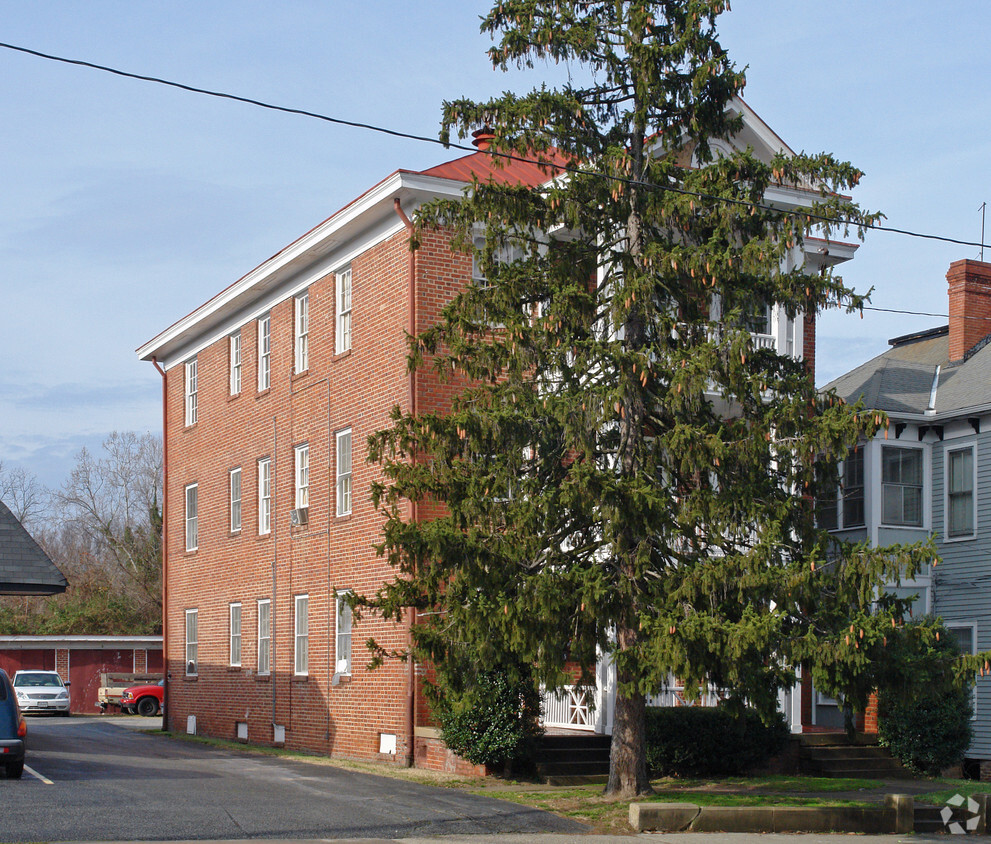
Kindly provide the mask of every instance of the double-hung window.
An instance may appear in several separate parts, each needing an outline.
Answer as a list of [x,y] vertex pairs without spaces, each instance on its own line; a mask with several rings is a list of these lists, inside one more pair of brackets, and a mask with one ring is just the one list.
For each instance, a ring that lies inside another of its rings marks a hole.
[[352,611],[345,598],[345,593],[339,593],[336,597],[336,648],[335,673],[339,675],[351,675],[351,669]]
[[[948,621],[945,626],[958,646],[962,655],[972,655],[977,653],[977,624],[963,622],[958,623]],[[972,708],[971,721],[977,718],[977,687],[975,683],[972,689]]]
[[257,674],[262,675],[267,675],[271,673],[271,601],[268,599],[258,600],[257,609]]
[[309,448],[307,443],[295,447],[294,452],[295,474],[295,507],[299,509],[308,507],[309,473]]
[[972,536],[975,530],[975,480],[974,471],[975,463],[973,445],[963,448],[947,450],[946,459],[946,488],[947,492],[946,507],[946,533],[949,538],[958,538]]
[[352,507],[352,439],[351,428],[336,433],[336,515],[341,516],[350,514]]
[[923,523],[923,453],[921,449],[890,446],[882,446],[882,523],[888,525],[921,527]]
[[817,516],[820,527],[829,530],[857,528],[865,526],[864,485],[864,446],[849,450],[847,457],[840,463],[840,485],[838,491],[830,491],[818,501]]
[[239,603],[233,603],[229,605],[229,636],[230,666],[238,668],[241,664],[242,642],[242,631],[241,627],[242,611],[242,605]]
[[309,297],[307,291],[295,296],[295,316],[294,325],[295,329],[294,356],[294,371],[298,374],[308,370]]
[[271,314],[266,314],[258,320],[258,390],[263,391],[269,389],[271,385]]
[[185,487],[185,545],[186,551],[195,551],[198,547],[198,484],[191,484]]
[[294,674],[299,675],[308,675],[308,595],[296,595],[295,600],[294,626],[295,630],[295,647]]
[[229,336],[229,380],[230,396],[238,395],[241,391],[242,385],[241,332],[239,330]]
[[352,299],[352,270],[348,268],[336,274],[336,328],[335,353],[341,354],[351,349],[351,321]]
[[241,468],[240,467],[230,470],[229,477],[230,503],[230,531],[233,533],[240,532],[242,523],[242,475]]
[[258,534],[270,534],[272,527],[272,492],[271,461],[268,457],[258,461]]
[[196,676],[198,672],[198,609],[187,609],[185,613],[185,672],[187,676]]
[[184,391],[185,399],[185,425],[190,426],[195,425],[197,421],[198,402],[197,404],[198,382],[197,360],[195,357],[185,363],[185,387]]

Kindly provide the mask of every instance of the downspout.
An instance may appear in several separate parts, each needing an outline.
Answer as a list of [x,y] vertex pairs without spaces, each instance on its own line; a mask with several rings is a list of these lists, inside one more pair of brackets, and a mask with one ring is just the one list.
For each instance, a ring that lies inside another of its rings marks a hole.
[[168,525],[167,511],[168,493],[168,469],[167,388],[166,371],[159,365],[157,357],[152,356],[151,361],[162,377],[162,422],[163,444],[162,537],[161,543],[162,563],[161,583],[162,595],[162,631],[163,653],[163,672],[165,683],[163,691],[162,726],[163,731],[169,731],[168,719],[170,710],[168,703],[170,688],[170,675],[168,671],[167,650],[168,645],[167,630],[168,619],[167,606],[167,597]]
[[278,498],[277,475],[277,417],[273,415],[273,446],[270,475],[271,507],[270,515],[271,521],[271,530],[273,541],[272,566],[272,598],[270,608],[270,665],[272,725],[273,733],[273,744],[277,712],[277,680],[278,676],[276,659],[277,575],[277,527]]
[[[407,706],[407,750],[406,767],[413,767],[415,763],[415,727],[416,681],[415,665],[412,655],[413,629],[416,619],[415,608],[410,607],[408,611]],[[409,300],[408,304],[409,318],[409,335],[415,338],[417,331],[416,296],[416,254],[411,245],[409,256],[408,282]],[[416,416],[416,371],[412,368],[409,374],[409,390],[408,403],[411,415]],[[397,196],[394,200],[394,208],[412,238],[414,231],[414,226],[402,208],[400,200]],[[410,506],[411,523],[417,522],[417,502],[411,499]],[[416,461],[415,449],[411,460]]]

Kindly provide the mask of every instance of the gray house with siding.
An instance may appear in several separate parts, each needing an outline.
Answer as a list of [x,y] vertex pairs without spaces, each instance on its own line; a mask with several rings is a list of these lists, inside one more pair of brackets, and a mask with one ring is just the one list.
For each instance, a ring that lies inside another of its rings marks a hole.
[[[965,260],[952,263],[946,277],[949,284],[949,325],[892,339],[889,350],[825,386],[850,403],[862,399],[867,407],[888,413],[890,427],[851,453],[841,466],[841,486],[835,500],[823,506],[820,518],[838,535],[854,541],[870,540],[872,544],[906,543],[934,536],[941,562],[925,569],[915,581],[891,586],[889,590],[906,598],[917,594],[912,611],[940,615],[965,652],[991,651],[991,263]],[[980,761],[982,778],[991,777],[991,676],[978,679],[975,694],[974,739],[967,757]],[[827,726],[836,714],[834,703],[818,697],[817,721]]]

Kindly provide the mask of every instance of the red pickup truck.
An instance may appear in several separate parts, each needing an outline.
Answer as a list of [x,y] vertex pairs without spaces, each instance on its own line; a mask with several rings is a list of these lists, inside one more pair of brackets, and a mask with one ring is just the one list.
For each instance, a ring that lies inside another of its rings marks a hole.
[[149,717],[159,714],[163,705],[164,695],[164,679],[155,684],[133,686],[125,689],[121,695],[120,704],[122,711]]

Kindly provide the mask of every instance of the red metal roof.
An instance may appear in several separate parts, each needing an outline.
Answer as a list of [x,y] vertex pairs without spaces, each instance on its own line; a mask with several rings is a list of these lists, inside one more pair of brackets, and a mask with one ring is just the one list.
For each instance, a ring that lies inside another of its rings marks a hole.
[[470,181],[474,175],[482,182],[490,181],[508,184],[522,184],[533,187],[543,184],[561,173],[566,163],[565,157],[553,149],[541,155],[531,154],[526,157],[535,160],[541,157],[548,159],[553,164],[544,166],[526,161],[506,158],[482,152],[471,153],[458,159],[444,163],[420,172],[425,175],[465,182]]

